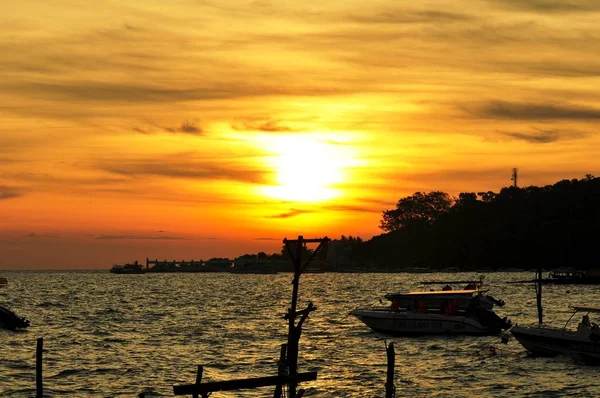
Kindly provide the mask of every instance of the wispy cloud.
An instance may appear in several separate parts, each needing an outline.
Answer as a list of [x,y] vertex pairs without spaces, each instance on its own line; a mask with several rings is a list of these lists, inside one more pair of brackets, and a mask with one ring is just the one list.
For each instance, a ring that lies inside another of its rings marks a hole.
[[380,213],[382,210],[382,208],[377,206],[372,206],[364,205],[366,206],[356,205],[328,205],[323,207],[325,210],[340,211],[344,212],[361,213]]
[[15,198],[23,196],[23,193],[17,189],[16,188],[0,185],[0,200],[14,199]]
[[261,237],[257,237],[259,238],[255,238],[252,240],[263,241],[275,241],[282,240],[279,238],[275,238]]
[[600,4],[597,2],[589,0],[529,0],[525,1],[515,0],[489,0],[490,3],[504,5],[517,9],[521,9],[533,11],[553,13],[564,12],[583,12],[596,11],[600,10]]
[[312,210],[298,209],[290,209],[290,211],[270,216],[265,217],[267,218],[280,219],[286,219],[306,214],[314,213],[314,211]]
[[535,129],[534,131],[526,132],[508,131],[504,132],[500,132],[500,134],[519,140],[521,140],[532,143],[545,144],[555,142],[559,140],[566,139],[581,138],[586,136],[582,133],[570,131],[545,129]]
[[473,19],[470,15],[433,10],[418,11],[420,10],[408,10],[399,7],[390,9],[377,10],[360,14],[349,14],[346,18],[351,21],[367,24],[401,24],[428,23],[437,24],[446,22],[467,21]]
[[265,183],[269,181],[270,171],[252,167],[235,159],[203,158],[198,158],[191,154],[182,153],[168,156],[161,156],[154,159],[115,159],[104,161],[96,166],[102,170],[131,177],[142,176],[157,176],[183,178],[215,180],[220,179],[251,183]]
[[132,127],[132,131],[138,133],[147,135],[161,133],[168,133],[175,134],[180,133],[192,135],[202,135],[204,132],[203,128],[199,126],[195,123],[190,121],[184,121],[180,126],[176,127],[172,127],[162,126],[152,122],[147,123],[151,125],[149,127],[135,126]]
[[267,120],[265,121],[249,121],[232,124],[232,128],[239,131],[251,131],[274,132],[290,132],[295,130],[287,126],[281,124],[281,122],[273,120]]
[[60,236],[56,234],[41,234],[33,232],[26,234],[25,237],[27,238],[42,239],[53,238],[57,238]]
[[490,101],[470,111],[473,116],[484,118],[503,119],[526,120],[548,120],[567,119],[590,120],[600,119],[600,108],[593,108],[568,104],[542,103],[526,103],[502,101]]
[[140,84],[103,82],[77,81],[79,82],[48,83],[36,82],[6,83],[1,86],[4,90],[18,92],[25,95],[39,96],[54,99],[68,99],[76,101],[128,103],[126,102],[143,103],[162,103],[166,102],[223,99],[250,95],[256,90],[247,85],[245,89],[240,87],[236,92],[223,88],[206,86],[202,87],[180,89],[164,87],[149,83],[144,85]]
[[187,121],[186,121],[181,124],[181,125],[177,131],[179,132],[197,135],[202,134],[203,132],[202,128],[191,122]]
[[100,240],[189,240],[189,238],[179,237],[175,236],[157,235],[102,235],[94,238]]

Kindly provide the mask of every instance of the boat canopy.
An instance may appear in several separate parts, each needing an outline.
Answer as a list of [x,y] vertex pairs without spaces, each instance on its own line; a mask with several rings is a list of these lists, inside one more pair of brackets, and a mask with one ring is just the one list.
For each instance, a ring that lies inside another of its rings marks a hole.
[[592,307],[574,306],[569,307],[574,311],[577,312],[585,312],[596,313],[600,313],[600,307]]
[[420,291],[405,293],[394,293],[390,295],[408,295],[406,296],[415,295],[471,295],[476,294],[482,292],[481,290],[445,290],[447,291],[439,290],[435,291]]

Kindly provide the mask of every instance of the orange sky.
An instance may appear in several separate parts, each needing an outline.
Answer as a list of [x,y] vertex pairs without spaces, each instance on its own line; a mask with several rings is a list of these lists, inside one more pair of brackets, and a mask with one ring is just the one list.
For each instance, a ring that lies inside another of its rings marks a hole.
[[200,0],[154,1],[3,0],[0,9],[0,269],[49,268],[109,268],[112,264],[152,258],[193,259],[279,251],[283,237],[358,235],[366,239],[381,232],[378,228],[382,210],[392,208],[398,199],[418,191],[442,190],[454,195],[464,191],[498,190],[510,184],[511,168],[520,168],[520,186],[550,184],[560,180],[600,174],[600,137],[596,131],[600,115],[600,3],[578,0],[371,1],[335,1],[321,2]]

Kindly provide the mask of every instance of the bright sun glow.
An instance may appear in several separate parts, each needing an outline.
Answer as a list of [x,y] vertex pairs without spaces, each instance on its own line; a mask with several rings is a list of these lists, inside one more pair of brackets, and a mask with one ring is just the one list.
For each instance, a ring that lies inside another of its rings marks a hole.
[[342,195],[340,191],[335,185],[344,182],[345,178],[344,168],[350,164],[351,159],[345,147],[337,143],[326,141],[316,135],[303,134],[272,137],[265,137],[263,143],[266,149],[274,155],[269,160],[269,165],[275,172],[276,185],[264,187],[263,194],[273,198],[301,202],[318,202],[330,200]]

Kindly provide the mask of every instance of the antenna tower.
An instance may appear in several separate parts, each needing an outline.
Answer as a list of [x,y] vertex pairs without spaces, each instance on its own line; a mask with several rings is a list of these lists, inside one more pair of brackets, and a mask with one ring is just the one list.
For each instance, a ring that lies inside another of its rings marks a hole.
[[518,187],[517,180],[518,174],[517,176],[518,170],[517,168],[513,168],[512,171],[512,175],[511,179],[513,182],[513,187]]

